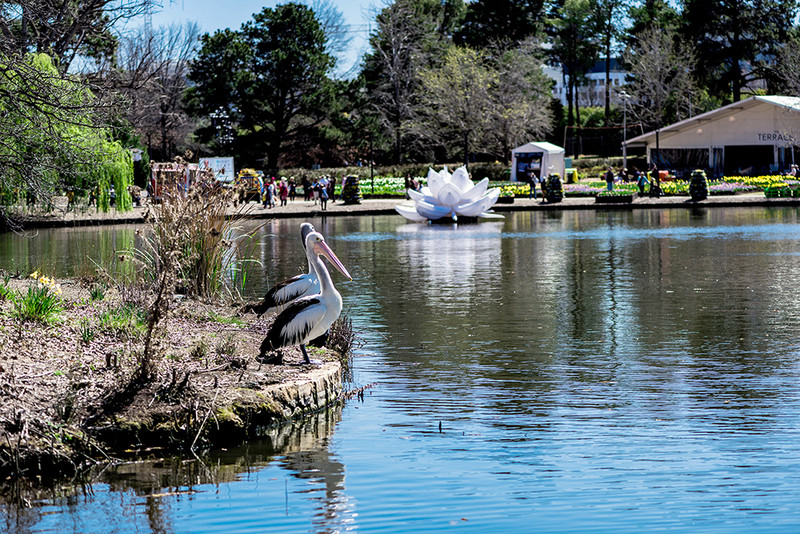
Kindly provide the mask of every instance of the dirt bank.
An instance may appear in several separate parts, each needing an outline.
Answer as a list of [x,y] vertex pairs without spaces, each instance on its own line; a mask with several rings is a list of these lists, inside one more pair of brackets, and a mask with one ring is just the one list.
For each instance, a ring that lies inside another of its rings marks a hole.
[[78,472],[90,465],[153,450],[200,450],[211,445],[234,442],[260,435],[266,427],[320,409],[338,400],[342,392],[342,371],[336,352],[314,348],[314,357],[325,361],[321,366],[304,366],[298,349],[284,351],[284,365],[261,365],[255,360],[271,319],[237,314],[238,305],[224,306],[176,297],[175,308],[169,318],[155,380],[144,384],[132,381],[143,342],[142,319],[130,305],[131,295],[122,298],[115,289],[106,289],[95,280],[60,280],[62,308],[48,323],[20,319],[19,303],[35,283],[34,279],[9,279],[0,312],[0,476],[51,477]]

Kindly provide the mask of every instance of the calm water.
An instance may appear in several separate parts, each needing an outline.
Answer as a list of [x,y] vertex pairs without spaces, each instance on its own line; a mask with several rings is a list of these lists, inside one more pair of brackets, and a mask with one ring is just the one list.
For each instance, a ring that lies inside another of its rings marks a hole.
[[[299,425],[283,427],[268,439],[213,453],[201,463],[174,459],[125,465],[105,472],[89,487],[32,501],[30,507],[6,506],[4,528],[13,532],[424,532],[453,530],[477,532],[649,532],[659,530],[694,532],[797,532],[800,528],[800,237],[800,209],[735,209],[608,212],[516,213],[501,222],[457,227],[408,225],[398,216],[313,220],[356,279],[351,283],[333,275],[364,344],[355,360],[354,385],[376,384],[363,397]],[[0,265],[24,272],[46,264],[67,273],[84,271],[72,264],[90,249],[113,258],[113,243],[131,240],[132,228],[46,231],[33,241],[7,234],[0,246]],[[257,255],[272,271],[248,290],[256,296],[277,278],[298,273],[303,261],[296,219],[267,225]]]

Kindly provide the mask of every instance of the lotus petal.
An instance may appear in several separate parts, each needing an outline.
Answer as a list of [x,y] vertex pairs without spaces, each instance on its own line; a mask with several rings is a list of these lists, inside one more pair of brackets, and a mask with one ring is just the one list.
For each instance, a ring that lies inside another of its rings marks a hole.
[[416,209],[417,213],[426,219],[434,220],[451,215],[451,210],[448,208],[431,204],[426,202],[418,202],[416,205]]
[[427,180],[428,180],[428,186],[431,192],[431,196],[437,196],[439,191],[444,183],[445,183],[445,179],[438,173],[432,169],[429,169]]
[[425,201],[433,204],[437,203],[435,197],[416,191],[410,188],[407,192],[411,200],[416,201]]
[[489,182],[489,178],[485,178],[476,184],[475,184],[473,188],[463,194],[462,198],[462,202],[474,201],[482,196],[486,191],[488,187]]
[[437,204],[451,208],[455,208],[459,203],[462,197],[462,193],[453,183],[445,183],[436,196]]
[[482,212],[487,210],[496,203],[500,190],[497,188],[493,188],[484,196],[474,202],[462,205],[457,208],[458,213],[465,216],[477,216]]
[[467,168],[463,166],[456,169],[451,178],[450,182],[461,191],[462,194],[470,190],[474,185],[468,174]]
[[423,222],[427,220],[427,218],[417,213],[415,205],[404,204],[395,206],[395,210],[401,215],[410,220],[416,222]]

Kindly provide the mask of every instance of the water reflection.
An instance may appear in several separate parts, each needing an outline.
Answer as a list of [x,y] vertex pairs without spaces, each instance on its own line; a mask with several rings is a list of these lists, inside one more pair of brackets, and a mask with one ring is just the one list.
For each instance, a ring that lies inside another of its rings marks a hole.
[[[397,253],[413,276],[413,285],[419,287],[414,292],[449,306],[467,306],[471,302],[478,302],[484,297],[486,289],[490,286],[489,280],[498,276],[501,265],[501,239],[502,223],[485,223],[472,225],[440,224],[405,224],[396,229],[400,238]],[[412,288],[396,288],[403,292]]]
[[[17,493],[4,495],[3,514],[6,532],[128,532],[142,530],[153,532],[180,532],[188,530],[179,509],[188,505],[214,508],[228,485],[266,478],[261,471],[271,472],[271,481],[280,476],[280,484],[269,483],[239,495],[237,506],[247,508],[255,506],[269,510],[269,514],[286,517],[288,522],[311,515],[316,532],[333,532],[353,521],[350,517],[352,506],[345,492],[345,467],[329,450],[329,441],[341,417],[342,405],[309,418],[274,428],[262,439],[231,449],[213,451],[201,459],[172,457],[127,463],[102,469],[78,486],[47,489],[16,486]],[[221,509],[195,523],[199,531],[210,531],[227,524],[223,531],[231,531],[231,524],[240,525],[233,530],[246,530],[249,519],[244,517],[232,519]],[[280,470],[299,483],[291,483],[274,470]],[[256,524],[263,525],[261,518],[255,518]]]
[[[368,344],[355,361],[355,385],[378,382],[367,402],[350,404],[336,415],[238,449],[213,453],[205,463],[175,461],[121,467],[75,498],[51,496],[30,511],[9,509],[20,529],[74,531],[100,523],[146,531],[240,531],[445,530],[456,524],[477,531],[526,531],[534,521],[540,531],[775,530],[774,525],[797,525],[794,509],[800,494],[800,362],[800,286],[796,258],[800,253],[800,210],[714,209],[607,212],[516,213],[502,222],[454,228],[407,225],[398,217],[330,218],[312,221],[354,275],[354,282],[336,282],[347,309]],[[296,221],[270,221],[259,236],[264,271],[249,290],[259,295],[270,282],[304,268]]]

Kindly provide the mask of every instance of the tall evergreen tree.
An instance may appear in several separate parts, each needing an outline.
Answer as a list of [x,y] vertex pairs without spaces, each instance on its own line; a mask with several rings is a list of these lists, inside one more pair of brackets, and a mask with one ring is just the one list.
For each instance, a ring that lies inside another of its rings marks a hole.
[[551,54],[554,60],[561,65],[566,82],[568,106],[568,125],[572,126],[576,124],[580,126],[580,110],[577,90],[583,82],[589,70],[597,59],[599,47],[597,39],[597,27],[590,0],[565,0],[562,6],[558,8],[550,20],[553,43]]
[[286,3],[273,8],[265,8],[242,27],[240,32],[223,31],[204,38],[200,54],[192,66],[190,77],[197,85],[187,93],[188,109],[196,114],[207,114],[221,106],[228,110],[235,120],[245,146],[265,157],[265,167],[272,170],[279,168],[281,155],[306,136],[313,135],[325,119],[332,99],[332,84],[328,77],[334,62],[326,48],[328,44],[322,25],[309,7],[295,3]]
[[467,5],[463,25],[456,35],[454,40],[458,43],[466,44],[472,47],[482,48],[492,44],[505,43],[512,46],[541,32],[545,24],[545,0],[475,0]]
[[733,101],[739,101],[745,88],[751,83],[766,80],[769,76],[768,65],[773,62],[782,42],[786,42],[788,30],[792,27],[798,5],[796,0],[723,0],[712,2],[701,0],[684,0],[684,17],[683,35],[696,47],[698,62],[698,73],[711,90],[724,97],[730,94]]

